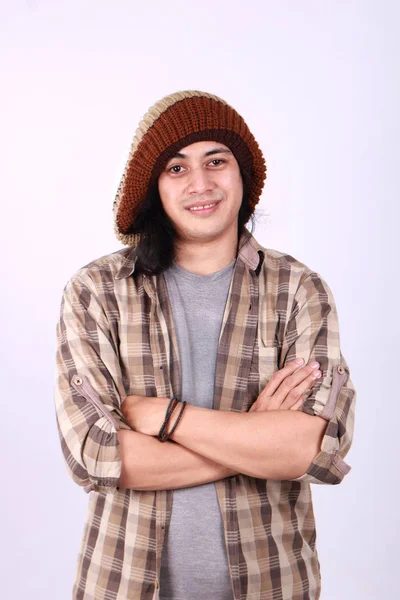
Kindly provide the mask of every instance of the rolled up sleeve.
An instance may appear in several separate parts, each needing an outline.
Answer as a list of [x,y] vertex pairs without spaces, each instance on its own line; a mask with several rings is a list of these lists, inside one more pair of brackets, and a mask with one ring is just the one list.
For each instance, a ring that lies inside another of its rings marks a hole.
[[350,377],[349,367],[340,349],[339,322],[334,297],[327,283],[316,273],[311,273],[300,284],[295,295],[290,318],[286,330],[285,341],[281,354],[282,367],[295,358],[302,357],[306,364],[315,360],[319,362],[322,377],[316,380],[308,396],[300,409],[306,414],[319,416],[328,422],[322,441],[321,448],[305,474],[292,480],[323,484],[339,484],[352,467],[344,460],[352,444],[354,428],[354,416],[356,400],[356,391]]
[[106,315],[89,283],[75,276],[67,284],[63,293],[59,320],[57,324],[57,343],[55,399],[56,417],[62,451],[68,471],[74,481],[87,492],[94,490],[115,493],[122,467],[117,433],[120,428],[131,429],[123,420],[120,406],[125,396],[115,342],[109,329]]

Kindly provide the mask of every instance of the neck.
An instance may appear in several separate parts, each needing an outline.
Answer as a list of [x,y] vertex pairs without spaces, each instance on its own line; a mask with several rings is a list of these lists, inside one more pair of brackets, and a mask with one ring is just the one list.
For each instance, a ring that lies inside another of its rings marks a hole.
[[211,240],[206,242],[202,241],[181,241],[177,247],[176,256],[176,263],[185,269],[197,275],[206,275],[217,272],[232,262],[236,256],[238,240],[237,235],[226,240]]

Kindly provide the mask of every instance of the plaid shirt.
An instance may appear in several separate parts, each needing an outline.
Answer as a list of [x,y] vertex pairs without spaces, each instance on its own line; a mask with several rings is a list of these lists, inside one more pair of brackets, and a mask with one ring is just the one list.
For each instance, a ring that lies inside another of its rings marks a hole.
[[[123,419],[120,406],[126,395],[137,394],[151,397],[179,395],[180,376],[177,342],[164,276],[134,275],[134,248],[128,247],[92,262],[74,275],[64,289],[58,326],[56,414],[62,450],[68,470],[73,480],[89,494],[88,513],[78,558],[73,593],[73,599],[96,600],[157,599],[164,536],[171,516],[173,491],[140,491],[117,488],[121,465],[117,433],[119,428],[130,429]],[[331,290],[321,277],[293,257],[274,250],[262,248],[250,234],[246,234],[235,264],[219,341],[215,381],[214,409],[243,412],[248,410],[275,371],[297,357],[320,362],[322,376],[314,385],[301,410],[310,415],[318,415],[328,422],[321,449],[305,475],[292,480],[263,480],[240,474],[215,482],[222,519],[234,600],[300,600],[320,598],[320,575],[310,483],[339,484],[350,468],[344,460],[352,441],[356,395],[340,345],[337,314]]]

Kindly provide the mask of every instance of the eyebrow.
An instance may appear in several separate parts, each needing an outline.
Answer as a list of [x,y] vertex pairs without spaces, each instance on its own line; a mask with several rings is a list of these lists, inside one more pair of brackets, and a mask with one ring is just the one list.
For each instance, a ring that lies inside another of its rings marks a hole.
[[[220,153],[224,153],[233,154],[230,149],[224,148],[215,148],[205,153],[204,156],[205,157]],[[177,152],[170,160],[177,158],[184,158],[182,159],[188,158],[188,155],[180,152]]]

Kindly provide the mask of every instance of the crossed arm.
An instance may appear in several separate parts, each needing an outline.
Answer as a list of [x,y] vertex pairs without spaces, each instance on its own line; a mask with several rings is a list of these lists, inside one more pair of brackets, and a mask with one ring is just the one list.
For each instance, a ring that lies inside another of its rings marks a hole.
[[302,475],[319,451],[322,439],[327,423],[321,418],[300,413],[274,411],[268,413],[248,414],[214,411],[189,406],[187,413],[173,436],[178,443],[168,442],[161,444],[156,438],[128,430],[120,430],[118,434],[123,464],[118,487],[142,490],[172,489],[198,485],[241,473],[265,479],[292,479]]
[[[313,273],[297,291],[293,314],[287,325],[287,333],[281,349],[282,368],[276,372],[248,413],[211,410],[188,406],[170,442],[160,443],[156,437],[170,399],[126,395],[120,371],[120,359],[109,332],[109,325],[103,306],[92,289],[93,282],[74,278],[66,285],[57,330],[58,343],[57,351],[56,415],[62,450],[68,470],[74,481],[85,489],[112,492],[118,487],[142,490],[159,490],[193,486],[225,478],[238,473],[266,479],[298,479],[312,483],[339,484],[351,468],[344,460],[352,442],[356,393],[349,376],[348,366],[340,350],[337,316],[332,295],[327,285]],[[285,362],[289,356],[319,361],[322,377],[300,410],[284,401],[265,404],[264,391],[291,366]]]
[[141,490],[151,490],[174,489],[195,486],[214,481],[236,474],[233,470],[206,458],[174,442],[160,443],[156,438],[132,431],[122,429],[117,433],[122,461],[122,469],[117,487]]
[[[218,411],[187,405],[182,419],[172,437],[173,442],[160,443],[155,437],[163,420],[169,399],[165,398],[147,398],[140,396],[128,396],[122,404],[122,409],[126,422],[136,431],[120,430],[118,434],[123,465],[118,486],[140,490],[171,489],[198,485],[227,477],[239,473],[265,479],[291,479],[303,475],[314,458],[318,454],[327,424],[326,420],[297,411],[277,409],[294,407],[294,400],[285,405],[288,390],[295,386],[306,389],[312,381],[313,370],[308,366],[290,377],[297,365],[292,362],[278,373],[274,381],[257,400],[258,408],[248,413]],[[286,377],[288,384],[281,384]]]

